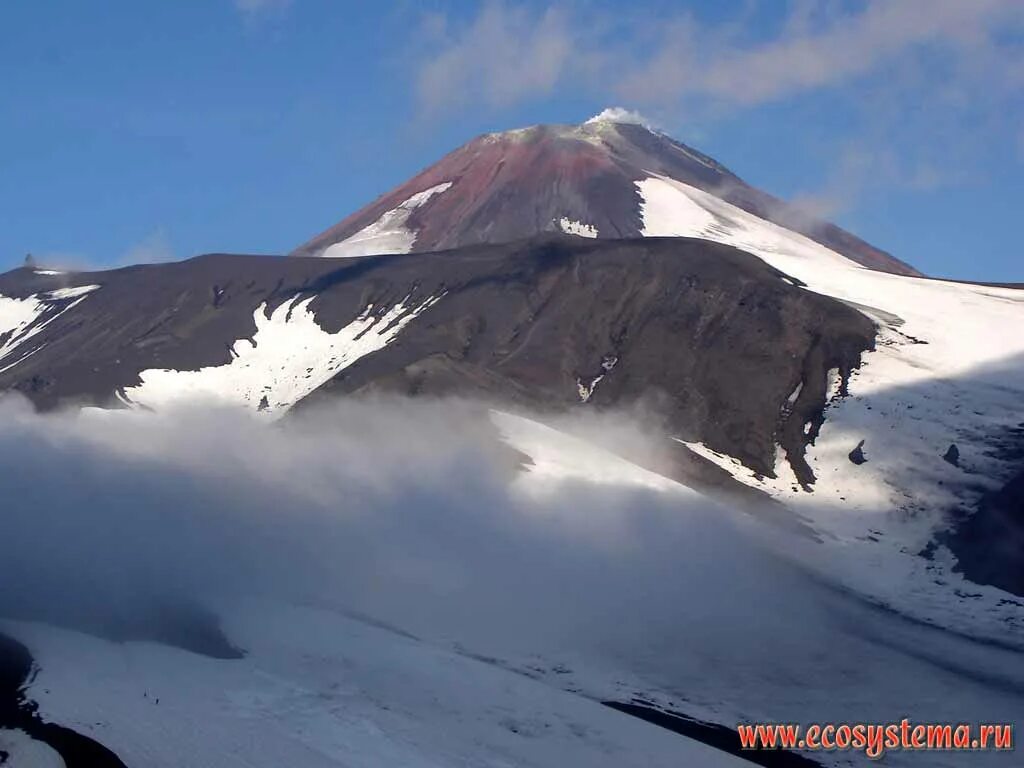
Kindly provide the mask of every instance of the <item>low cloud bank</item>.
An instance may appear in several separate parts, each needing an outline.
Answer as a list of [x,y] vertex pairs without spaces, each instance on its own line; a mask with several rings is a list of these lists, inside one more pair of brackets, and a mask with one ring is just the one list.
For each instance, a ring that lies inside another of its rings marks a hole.
[[[232,410],[202,409],[162,413],[86,411],[80,414],[38,416],[23,401],[0,401],[0,496],[6,500],[0,535],[9,548],[0,609],[75,622],[86,612],[129,614],[154,601],[195,601],[212,604],[253,596],[314,603],[361,611],[423,631],[460,639],[550,635],[601,634],[596,624],[618,625],[615,615],[626,608],[640,625],[673,614],[668,605],[692,585],[694,551],[731,536],[711,503],[639,489],[568,481],[540,495],[525,493],[512,481],[525,458],[501,442],[483,407],[473,403],[390,400],[343,403],[273,425]],[[642,455],[647,440],[626,417],[608,417],[577,425]]]
[[[965,640],[904,623],[838,593],[765,551],[729,523],[725,511],[698,496],[568,481],[540,495],[524,492],[516,473],[523,457],[503,444],[478,403],[399,400],[347,401],[269,426],[248,414],[214,410],[35,415],[25,402],[0,400],[0,539],[4,544],[0,614],[70,625],[97,633],[154,613],[153,605],[198,604],[219,612],[250,598],[295,602],[368,615],[419,635],[512,659],[536,654],[615,672],[721,712],[795,718],[904,716],[912,704],[931,717],[974,717],[1008,705],[1024,709],[1000,650],[972,648]],[[572,427],[639,450],[645,443],[643,428],[624,415],[574,421]],[[964,678],[964,658],[987,676]]]

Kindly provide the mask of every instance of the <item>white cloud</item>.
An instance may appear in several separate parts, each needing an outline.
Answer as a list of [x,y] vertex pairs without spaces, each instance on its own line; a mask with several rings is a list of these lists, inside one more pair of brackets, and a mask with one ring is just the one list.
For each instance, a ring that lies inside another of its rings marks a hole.
[[[479,403],[422,400],[341,401],[269,426],[238,410],[210,408],[34,415],[22,402],[0,397],[0,459],[21,470],[1,474],[0,539],[17,552],[4,560],[0,614],[27,611],[64,624],[128,612],[148,601],[223,601],[260,596],[353,609],[405,623],[416,631],[452,632],[464,642],[481,632],[503,637],[546,632],[551,624],[566,629],[578,621],[601,626],[608,607],[628,601],[637,620],[648,610],[652,620],[662,611],[660,599],[646,599],[647,609],[634,604],[678,567],[675,560],[690,531],[702,529],[701,537],[728,537],[728,528],[697,495],[672,496],[632,487],[569,481],[538,496],[509,483],[520,457],[505,449]],[[653,443],[627,419],[594,423],[604,439],[644,447]]]
[[466,28],[451,32],[451,25],[442,17],[435,15],[426,17],[425,30],[433,40],[433,52],[418,65],[417,90],[421,107],[428,113],[435,113],[461,103],[482,103],[492,106],[504,106],[550,94],[570,70],[581,51],[575,40],[570,17],[560,8],[550,8],[536,15],[523,8],[509,6],[501,2],[487,2]]
[[161,227],[152,231],[141,240],[125,249],[120,255],[110,254],[102,255],[79,253],[72,250],[60,251],[51,251],[33,254],[36,263],[42,267],[72,272],[85,271],[98,271],[136,264],[162,263],[176,260],[178,257],[174,251],[167,231]]
[[253,18],[270,13],[281,12],[285,10],[291,6],[293,0],[234,0],[235,8],[246,18]]
[[688,34],[687,45],[679,46],[679,41],[667,37],[650,60],[631,72],[618,86],[628,92],[634,88],[656,98],[651,89],[664,89],[676,95],[698,94],[738,105],[752,105],[784,98],[806,91],[830,88],[880,70],[904,57],[936,50],[957,58],[972,58],[995,43],[1005,24],[1021,23],[1021,6],[1014,0],[981,0],[967,4],[958,0],[903,0],[899,2],[869,2],[861,12],[829,17],[824,23],[816,24],[803,16],[799,23],[787,24],[778,36],[765,42],[725,39],[697,28],[700,35]]
[[[438,115],[451,114],[462,108],[506,109],[514,105],[547,101],[561,96],[624,103],[651,111],[662,125],[686,125],[688,134],[707,132],[726,119],[738,119],[760,106],[790,103],[809,108],[801,132],[819,136],[825,172],[815,191],[802,195],[807,209],[828,213],[851,207],[863,196],[887,187],[926,189],[963,182],[967,169],[978,175],[1006,160],[996,156],[996,147],[1016,144],[1019,125],[1024,118],[1024,9],[1019,0],[871,0],[855,5],[809,0],[794,1],[774,27],[750,3],[725,23],[708,24],[685,12],[653,22],[650,14],[618,7],[613,14],[583,0],[566,0],[544,8],[491,1],[463,22],[435,13],[424,26],[425,47],[418,62],[417,95],[422,112]],[[805,97],[826,96],[841,106],[828,107],[827,120],[816,120]]]
[[967,179],[967,171],[955,164],[938,166],[916,153],[902,153],[881,141],[853,140],[839,146],[828,164],[826,177],[816,188],[798,194],[789,201],[807,215],[816,219],[828,219],[846,211],[872,189],[881,186],[891,189],[925,192],[961,183]]
[[998,53],[1008,52],[1007,33],[1024,29],[1024,13],[1018,0],[870,0],[861,10],[840,13],[830,4],[795,2],[777,32],[764,40],[758,23],[742,15],[721,26],[705,26],[686,13],[651,25],[650,18],[624,12],[611,21],[592,8],[553,5],[543,10],[490,1],[462,27],[439,15],[429,16],[430,50],[420,63],[417,88],[422,105],[434,110],[465,101],[500,106],[543,98],[558,88],[584,88],[597,93],[671,107],[688,98],[705,98],[728,106],[751,106],[807,92],[837,87],[870,74],[880,74],[906,58],[937,53],[950,58],[958,72],[985,61],[987,72],[997,65],[1006,71],[998,78],[1009,82],[1020,69],[1020,57],[1011,67]]
[[160,228],[147,235],[144,239],[129,248],[120,261],[124,265],[168,262],[176,259],[168,234],[164,229]]
[[605,121],[641,125],[647,127],[652,127],[652,121],[647,118],[635,110],[630,110],[620,107],[610,107],[605,109],[585,122],[590,123],[595,123]]

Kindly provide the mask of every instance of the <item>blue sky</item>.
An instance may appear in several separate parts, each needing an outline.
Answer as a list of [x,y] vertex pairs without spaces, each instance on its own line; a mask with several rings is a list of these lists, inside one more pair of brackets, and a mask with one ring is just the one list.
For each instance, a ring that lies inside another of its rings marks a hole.
[[283,253],[481,132],[541,122],[578,122],[612,104],[638,110],[672,135],[707,152],[758,187],[799,201],[931,274],[973,279],[1024,281],[1020,235],[1024,195],[1024,5],[1017,0],[851,0],[643,2],[405,2],[377,4],[336,0],[218,0],[160,3],[43,1],[6,4],[0,15],[0,269],[19,264],[27,251],[54,263],[101,266],[190,256],[209,251]]

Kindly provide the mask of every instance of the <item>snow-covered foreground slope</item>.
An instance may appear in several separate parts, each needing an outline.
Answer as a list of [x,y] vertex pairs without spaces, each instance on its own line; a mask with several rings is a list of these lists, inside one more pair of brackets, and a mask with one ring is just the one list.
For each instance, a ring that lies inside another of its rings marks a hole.
[[[661,176],[639,181],[645,236],[693,236],[735,246],[754,254],[811,290],[843,300],[869,316],[878,327],[877,345],[849,379],[847,396],[842,396],[838,372],[832,372],[824,423],[816,435],[808,424],[804,430],[814,438],[806,457],[817,478],[811,487],[801,488],[780,448],[775,478],[759,477],[732,458],[691,443],[689,447],[731,472],[735,478],[771,493],[810,518],[818,528],[850,546],[849,571],[901,604],[908,592],[924,591],[929,615],[946,610],[949,588],[934,590],[935,571],[951,564],[940,550],[937,564],[914,556],[927,546],[952,510],[976,502],[980,493],[998,486],[1013,468],[993,450],[993,443],[1024,420],[1024,332],[1024,290],[898,276],[866,269],[813,241],[739,209],[699,189]],[[998,622],[1011,619],[999,590],[983,589],[985,609],[994,611]],[[959,583],[961,577],[944,573],[942,577]],[[956,461],[948,454],[955,445]]]
[[80,287],[59,289],[21,299],[0,295],[0,373],[13,367],[42,348],[27,343],[37,335],[61,315],[69,311],[86,298],[88,294],[97,289],[98,284]]
[[451,182],[443,182],[415,194],[396,207],[387,211],[376,221],[342,241],[334,244],[323,251],[320,255],[328,258],[344,258],[371,255],[411,252],[416,239],[416,233],[407,227],[407,223],[413,211],[426,203],[434,196],[446,192],[451,186]]
[[255,602],[226,617],[226,631],[248,650],[245,659],[230,661],[211,659],[148,642],[119,644],[41,625],[5,626],[29,646],[41,670],[28,690],[44,719],[64,724],[108,746],[129,766],[190,766],[195,768],[366,767],[439,768],[460,765],[505,767],[620,766],[742,766],[743,761],[511,671],[334,612]]
[[394,340],[409,323],[439,300],[441,296],[430,297],[416,304],[405,305],[408,298],[385,310],[369,304],[358,317],[335,333],[323,331],[309,307],[315,297],[295,297],[281,304],[268,316],[266,304],[261,304],[254,313],[256,331],[252,339],[240,339],[233,345],[231,363],[189,371],[151,369],[140,372],[141,384],[125,388],[122,398],[127,404],[155,408],[184,403],[197,404],[210,401],[239,405],[277,416],[356,361],[382,348]]

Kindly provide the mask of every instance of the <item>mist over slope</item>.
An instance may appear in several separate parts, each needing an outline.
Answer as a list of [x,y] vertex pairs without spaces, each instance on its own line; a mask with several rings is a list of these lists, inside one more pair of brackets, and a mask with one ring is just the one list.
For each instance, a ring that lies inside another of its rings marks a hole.
[[[11,501],[0,520],[0,534],[14,557],[5,560],[4,625],[37,653],[41,671],[30,691],[44,712],[99,738],[131,766],[157,723],[179,710],[152,707],[131,718],[122,713],[126,692],[145,679],[166,706],[189,708],[196,751],[211,761],[257,718],[313,716],[302,709],[217,708],[215,695],[176,685],[195,675],[244,697],[254,674],[286,679],[328,702],[356,701],[360,716],[383,725],[389,692],[378,709],[365,707],[388,690],[370,648],[399,642],[398,659],[410,653],[407,685],[425,686],[442,699],[472,694],[451,679],[422,680],[422,644],[532,679],[545,690],[569,689],[596,699],[629,699],[635,695],[728,725],[744,719],[845,720],[897,719],[912,710],[921,720],[1004,720],[1024,714],[1024,681],[1017,672],[1020,651],[986,645],[888,613],[830,579],[804,552],[823,545],[753,523],[681,486],[652,488],[634,474],[606,471],[604,484],[567,471],[562,478],[530,470],[554,459],[524,457],[524,441],[510,447],[479,402],[388,399],[343,401],[272,426],[240,411],[200,409],[36,415],[22,403],[3,400],[0,455],[20,471],[1,475],[0,494]],[[141,641],[175,644],[150,608],[155,604],[200,606],[243,658],[215,661]],[[601,431],[608,443],[642,443],[649,438],[626,417],[593,421],[583,415],[560,426],[573,432]],[[283,627],[318,658],[319,684],[304,677]],[[405,702],[406,728],[441,727],[442,719]],[[414,739],[420,756],[465,749],[438,738],[425,744]],[[356,700],[331,688],[353,675],[361,682]],[[146,765],[175,765],[173,756],[146,753]],[[409,636],[404,640],[373,640],[384,626]],[[88,704],[74,703],[78,683],[88,686]],[[350,666],[336,669],[328,658],[347,652]],[[63,634],[24,621],[43,621],[73,630]],[[553,751],[527,764],[555,765]],[[323,732],[349,733],[343,718]],[[130,657],[137,673],[115,672]],[[487,735],[478,756],[497,748]],[[960,765],[952,753],[933,765]],[[329,752],[324,736],[306,735]],[[489,715],[476,727],[490,735]]]

